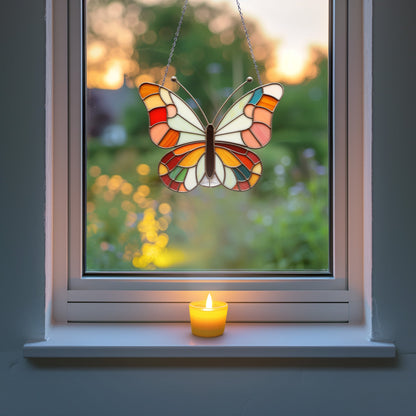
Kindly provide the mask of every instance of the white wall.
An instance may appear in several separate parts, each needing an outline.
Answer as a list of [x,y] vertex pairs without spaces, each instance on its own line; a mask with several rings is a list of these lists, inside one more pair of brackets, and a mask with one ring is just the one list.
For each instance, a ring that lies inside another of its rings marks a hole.
[[413,267],[416,201],[413,168],[415,164],[416,140],[414,121],[416,59],[415,52],[416,26],[413,22],[416,8],[412,0],[374,0],[374,196],[373,290],[376,315],[374,326],[378,338],[395,341],[400,351],[396,360],[301,360],[297,359],[263,360],[182,360],[27,360],[22,357],[23,342],[42,336],[44,293],[44,236],[43,223],[44,201],[44,60],[45,46],[44,0],[20,0],[3,3],[0,15],[1,62],[0,71],[1,198],[0,209],[1,226],[0,333],[0,416],[133,415],[186,415],[191,414],[250,415],[315,415],[319,416],[368,415],[416,416],[416,278]]

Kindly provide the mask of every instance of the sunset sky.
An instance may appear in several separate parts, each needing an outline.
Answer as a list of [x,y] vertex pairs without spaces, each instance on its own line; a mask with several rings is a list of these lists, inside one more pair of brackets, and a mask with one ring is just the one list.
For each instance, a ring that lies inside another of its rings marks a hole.
[[256,19],[264,28],[269,37],[279,40],[277,59],[278,57],[277,72],[288,81],[295,78],[304,71],[304,66],[308,63],[310,45],[318,45],[327,51],[328,43],[328,0],[239,0],[244,14]]

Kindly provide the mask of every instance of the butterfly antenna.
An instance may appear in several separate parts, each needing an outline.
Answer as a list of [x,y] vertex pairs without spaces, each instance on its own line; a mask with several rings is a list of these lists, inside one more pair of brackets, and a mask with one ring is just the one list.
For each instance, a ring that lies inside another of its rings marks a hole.
[[249,83],[253,81],[253,78],[251,77],[247,77],[245,81],[239,86],[231,93],[223,104],[218,111],[215,116],[212,123],[214,126],[215,121],[219,115],[226,104],[234,94],[240,90],[246,83]]
[[186,92],[191,98],[195,103],[199,109],[201,113],[204,117],[208,126],[209,122],[207,118],[207,117],[197,101],[187,89],[177,80],[176,76],[172,76],[171,79],[171,81],[176,83],[182,88],[186,91]]

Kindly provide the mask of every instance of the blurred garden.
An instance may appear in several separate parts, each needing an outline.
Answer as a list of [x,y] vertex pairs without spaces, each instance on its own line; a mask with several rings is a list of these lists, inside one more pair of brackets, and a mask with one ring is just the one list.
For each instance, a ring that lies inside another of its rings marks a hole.
[[[161,182],[158,175],[158,162],[169,150],[160,149],[151,142],[148,131],[148,115],[136,88],[145,81],[160,83],[166,64],[183,3],[174,1],[102,0],[87,0],[86,5],[86,61],[87,95],[86,118],[86,203],[86,272],[159,270],[266,271],[328,271],[329,249],[328,61],[327,50],[311,44],[309,60],[301,80],[295,83],[284,83],[285,91],[274,115],[272,139],[266,147],[255,151],[262,161],[264,170],[261,178],[254,188],[246,192],[233,192],[222,187],[210,188],[198,187],[190,193],[182,194],[170,191]],[[234,1],[224,6],[208,1],[191,2],[187,10],[168,76],[175,75],[198,101],[210,120],[236,86],[255,73]],[[281,82],[274,68],[278,55],[278,40],[271,38],[256,20],[247,15],[247,26],[264,83]],[[191,106],[196,107],[175,84],[167,80],[166,87],[175,91]],[[258,86],[254,81],[243,93]]]

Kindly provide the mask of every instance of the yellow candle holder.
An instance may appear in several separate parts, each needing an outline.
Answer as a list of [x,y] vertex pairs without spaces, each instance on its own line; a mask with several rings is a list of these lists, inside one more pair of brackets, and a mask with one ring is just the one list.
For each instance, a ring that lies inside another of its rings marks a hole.
[[191,324],[192,334],[201,337],[216,337],[222,335],[224,331],[228,309],[228,305],[226,302],[216,301],[212,302],[209,294],[207,300],[207,301],[190,302],[189,307],[190,318]]

